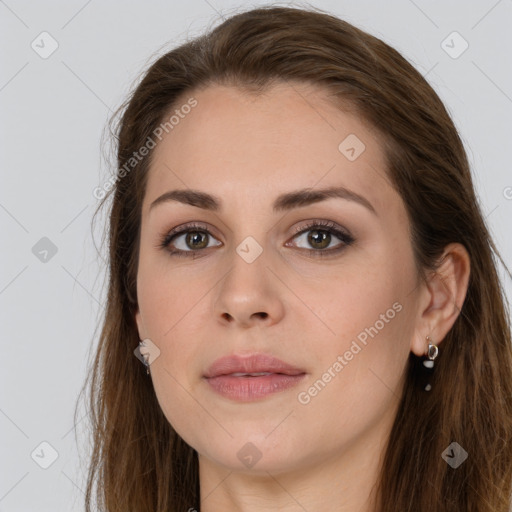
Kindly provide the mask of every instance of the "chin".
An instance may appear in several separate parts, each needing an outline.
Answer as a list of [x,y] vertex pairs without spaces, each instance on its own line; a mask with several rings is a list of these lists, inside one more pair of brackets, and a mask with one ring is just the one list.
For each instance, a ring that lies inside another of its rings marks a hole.
[[272,442],[268,436],[265,440],[265,435],[249,435],[246,430],[244,434],[237,435],[229,439],[217,439],[215,443],[211,438],[200,445],[196,449],[200,456],[206,457],[210,463],[221,466],[231,471],[264,476],[268,477],[268,473],[275,474],[284,473],[297,470],[304,458],[303,447],[291,445],[288,435],[288,443],[281,437],[275,436]]

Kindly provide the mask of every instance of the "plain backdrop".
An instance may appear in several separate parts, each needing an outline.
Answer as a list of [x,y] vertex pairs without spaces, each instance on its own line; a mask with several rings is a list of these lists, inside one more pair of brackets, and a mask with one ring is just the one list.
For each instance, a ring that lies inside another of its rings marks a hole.
[[[101,136],[109,116],[121,103],[140,73],[159,55],[233,13],[268,2],[236,2],[227,0],[149,1],[111,1],[87,0],[32,2],[21,0],[0,1],[1,66],[0,71],[0,221],[3,245],[0,278],[0,306],[2,331],[0,417],[1,447],[0,512],[36,511],[83,511],[83,492],[88,450],[86,441],[87,409],[80,409],[75,430],[73,415],[77,398],[87,371],[90,352],[97,342],[97,328],[105,298],[103,288],[105,254],[98,255],[93,240],[99,245],[102,229],[91,232],[92,215],[98,202],[92,191],[104,182],[109,170],[102,156]],[[512,47],[512,0],[434,1],[311,0],[311,5],[328,11],[383,39],[401,52],[427,77],[450,111],[467,148],[477,190],[487,222],[507,265],[512,261],[511,223],[512,207],[511,141],[512,81],[510,54]],[[507,293],[511,298],[511,280],[504,280]]]

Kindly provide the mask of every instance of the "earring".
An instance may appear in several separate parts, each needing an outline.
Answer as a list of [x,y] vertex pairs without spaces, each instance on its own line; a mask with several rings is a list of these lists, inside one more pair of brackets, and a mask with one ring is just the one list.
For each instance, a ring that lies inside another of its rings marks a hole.
[[146,345],[144,340],[140,340],[139,343],[139,350],[143,358],[143,362],[146,367],[146,372],[148,376],[150,374],[149,367],[149,353],[147,352],[143,353],[141,349],[141,347],[145,347]]
[[[438,355],[438,347],[431,342],[431,338],[429,336],[425,336],[428,343],[427,354],[425,355],[429,358],[423,361],[423,366],[429,370],[429,374],[433,374],[434,365],[434,361]],[[433,388],[429,382],[425,387],[425,391],[429,391]]]

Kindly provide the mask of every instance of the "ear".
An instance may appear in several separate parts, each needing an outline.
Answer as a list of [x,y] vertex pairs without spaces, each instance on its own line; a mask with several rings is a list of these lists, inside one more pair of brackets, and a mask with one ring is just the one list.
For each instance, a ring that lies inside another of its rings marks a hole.
[[146,338],[145,333],[145,329],[144,327],[142,318],[139,307],[137,307],[135,314],[135,318],[137,325],[140,340],[142,340]]
[[433,343],[437,345],[443,340],[454,324],[459,315],[466,296],[470,273],[470,258],[464,246],[457,243],[447,245],[439,262],[438,268],[429,275],[420,295],[418,317],[416,324],[415,333],[410,349],[418,356],[423,356],[426,352],[427,347],[426,336],[430,337]]

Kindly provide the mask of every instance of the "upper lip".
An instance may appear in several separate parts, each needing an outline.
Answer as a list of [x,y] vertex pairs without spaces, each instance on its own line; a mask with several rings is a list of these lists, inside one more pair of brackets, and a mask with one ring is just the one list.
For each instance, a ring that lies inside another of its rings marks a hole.
[[237,373],[258,373],[262,372],[277,373],[289,375],[299,375],[305,373],[302,369],[295,367],[276,358],[270,355],[264,354],[249,355],[251,356],[232,355],[219,358],[211,365],[205,373],[204,377],[208,378]]

